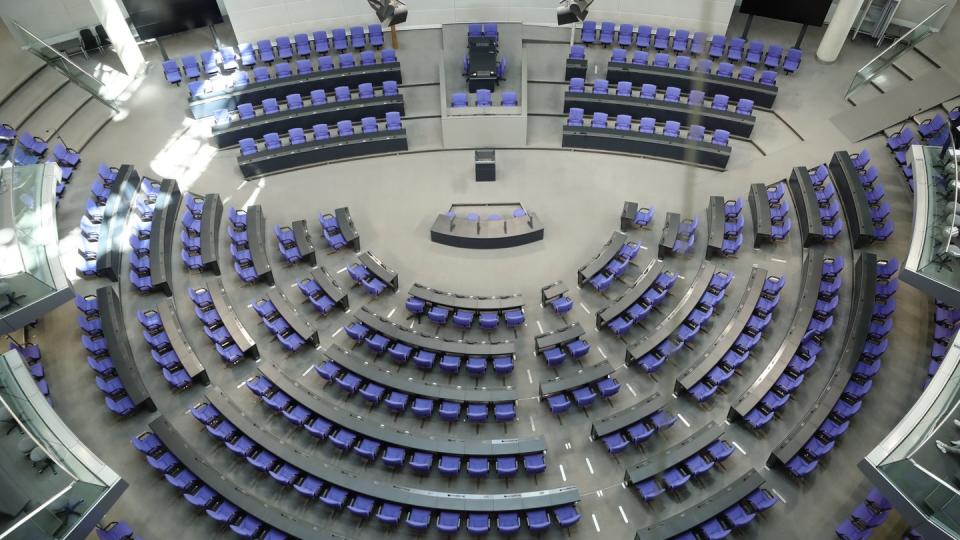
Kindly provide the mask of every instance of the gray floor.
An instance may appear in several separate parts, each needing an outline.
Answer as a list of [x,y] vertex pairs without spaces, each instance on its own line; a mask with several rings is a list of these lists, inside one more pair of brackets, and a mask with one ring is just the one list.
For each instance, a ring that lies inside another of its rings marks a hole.
[[[593,313],[609,301],[590,290],[572,290],[577,306],[567,319],[585,324],[593,349],[584,366],[609,358],[624,389],[611,402],[555,419],[535,397],[539,379],[572,374],[579,368],[570,362],[554,371],[533,354],[533,336],[565,323],[538,306],[539,287],[559,279],[574,285],[576,269],[594,255],[616,227],[624,199],[658,207],[659,215],[652,229],[629,232],[647,248],[636,261],[641,268],[652,258],[665,211],[702,216],[709,195],[744,196],[750,182],[777,182],[795,165],[813,166],[828,159],[834,150],[869,148],[880,171],[898,230],[890,240],[871,249],[904,260],[909,236],[911,197],[880,135],[854,145],[827,119],[851,106],[843,97],[855,70],[878,51],[862,42],[849,43],[837,64],[821,65],[812,56],[822,30],[812,28],[806,39],[805,60],[798,75],[781,78],[779,99],[773,112],[759,112],[755,144],[737,140],[728,171],[722,173],[650,159],[559,150],[564,57],[563,33],[535,32],[537,41],[523,43],[531,80],[528,149],[498,151],[499,181],[485,184],[473,183],[472,151],[442,151],[436,63],[442,59],[440,31],[402,32],[399,54],[406,83],[402,89],[411,114],[406,121],[412,153],[319,166],[245,183],[237,171],[235,150],[217,151],[206,142],[209,126],[184,118],[186,89],[168,86],[162,79],[157,48],[144,48],[152,68],[137,90],[126,97],[116,121],[106,124],[84,148],[83,162],[58,213],[64,266],[76,265],[77,227],[98,162],[135,164],[144,176],[177,178],[182,190],[220,193],[228,207],[262,203],[269,226],[305,218],[318,238],[317,214],[349,205],[365,246],[400,273],[401,293],[372,300],[353,290],[350,302],[402,322],[406,288],[414,282],[463,294],[524,294],[528,324],[516,334],[501,329],[495,337],[519,340],[517,371],[506,380],[520,391],[519,421],[507,428],[507,436],[544,435],[548,449],[548,471],[539,478],[510,481],[421,478],[405,471],[390,476],[398,484],[453,491],[492,493],[521,491],[572,484],[581,489],[583,520],[569,536],[629,538],[636,529],[699,503],[751,466],[762,467],[773,445],[791,428],[824,386],[848,321],[840,319],[827,340],[826,363],[818,364],[766,434],[755,436],[737,425],[727,426],[727,436],[745,451],[734,455],[725,471],[714,471],[703,484],[647,507],[621,483],[624,469],[644,456],[635,449],[612,459],[599,442],[589,441],[590,422],[658,391],[671,394],[674,379],[722,331],[744,291],[751,266],[757,265],[788,279],[788,286],[766,338],[728,390],[701,409],[682,396],[670,405],[684,420],[646,446],[648,453],[669,447],[711,420],[722,421],[729,406],[771,359],[796,310],[801,248],[796,233],[785,242],[717,262],[736,276],[712,326],[698,336],[694,349],[676,354],[654,379],[622,365],[626,343],[593,330]],[[929,352],[929,299],[908,287],[901,287],[890,351],[870,397],[840,445],[806,483],[798,484],[778,470],[764,470],[768,483],[786,501],[738,536],[744,538],[827,538],[870,488],[855,464],[898,420],[919,394]],[[85,362],[73,305],[66,305],[45,317],[37,331],[57,409],[82,440],[132,485],[108,517],[128,520],[144,538],[167,538],[174,531],[183,539],[231,536],[177,497],[131,447],[127,439],[143,430],[151,417],[145,413],[120,421],[107,411]],[[228,477],[269,503],[352,538],[370,538],[381,529],[308,505],[217,446],[185,412],[204,395],[202,387],[170,392],[138,331],[135,312],[158,303],[160,295],[140,296],[123,279],[120,288],[130,337],[141,371],[160,410]],[[431,244],[428,231],[436,215],[455,203],[518,201],[542,218],[547,232],[542,243],[494,252],[475,252]],[[175,268],[173,279],[177,308],[187,336],[215,383],[286,442],[360,475],[384,475],[378,465],[365,467],[269,416],[240,383],[257,370],[251,361],[229,369],[220,361],[193,315],[185,289],[211,277]],[[266,285],[245,286],[227,269],[223,277],[231,300],[259,344],[263,356],[314,389],[377,423],[394,423],[400,428],[467,438],[504,436],[502,427],[457,425],[396,419],[325,388],[308,368],[322,360],[318,350],[286,355],[246,305],[265,293]],[[170,57],[193,53],[211,45],[208,32],[196,32],[163,40]],[[322,346],[348,343],[339,328],[352,318],[340,313],[325,319],[309,315],[320,331]],[[798,30],[792,25],[757,19],[750,37],[788,43]],[[704,259],[705,243],[701,237],[691,257],[666,259],[667,266],[691,280]],[[273,249],[278,287],[287,287],[309,271],[305,265],[284,266]],[[350,253],[320,254],[320,263],[335,273],[354,260]],[[894,515],[872,538],[897,538],[905,527]],[[681,281],[649,329],[676,305],[686,288]],[[845,272],[839,313],[847,313],[851,296],[850,269]],[[846,236],[829,250],[853,258]],[[90,292],[105,281],[76,281],[77,292]],[[591,60],[599,63],[610,52],[592,49]],[[644,329],[634,329],[625,341],[640,340]],[[737,17],[729,33],[739,33],[744,21]],[[429,373],[425,379],[445,383],[448,378]],[[562,538],[566,533],[553,529],[545,538]],[[455,383],[474,384],[471,378],[457,377]],[[392,536],[411,536],[403,527]],[[481,384],[502,384],[491,376]],[[225,242],[220,257],[230,259]],[[611,297],[627,286],[617,283]],[[416,329],[435,333],[430,324]],[[959,26],[954,15],[947,29]],[[231,40],[228,27],[219,36]]]

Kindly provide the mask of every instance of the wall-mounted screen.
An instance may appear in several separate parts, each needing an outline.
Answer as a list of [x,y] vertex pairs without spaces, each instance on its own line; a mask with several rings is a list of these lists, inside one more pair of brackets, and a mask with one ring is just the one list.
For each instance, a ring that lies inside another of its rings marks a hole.
[[743,0],[740,9],[741,13],[766,17],[815,26],[822,26],[833,0]]
[[122,0],[137,31],[141,40],[151,39],[223,22],[223,18],[216,0]]

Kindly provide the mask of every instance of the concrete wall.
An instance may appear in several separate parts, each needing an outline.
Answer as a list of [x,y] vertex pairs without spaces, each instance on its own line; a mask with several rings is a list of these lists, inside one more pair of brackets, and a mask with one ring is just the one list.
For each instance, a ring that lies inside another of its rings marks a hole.
[[[223,0],[239,41],[249,41],[316,30],[360,24],[366,25],[378,22],[366,0]],[[678,27],[715,33],[725,33],[736,0],[596,0],[590,11],[590,19],[640,23]],[[405,27],[436,26],[444,23],[493,21],[556,25],[557,0],[404,0],[411,11]]]

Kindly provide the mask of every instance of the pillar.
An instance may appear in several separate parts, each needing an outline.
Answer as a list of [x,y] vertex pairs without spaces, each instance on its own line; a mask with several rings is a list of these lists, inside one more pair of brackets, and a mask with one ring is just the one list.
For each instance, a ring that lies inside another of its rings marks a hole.
[[826,63],[831,63],[836,61],[858,15],[864,0],[839,0],[837,4],[832,17],[819,45],[816,55],[819,60]]
[[125,19],[123,11],[118,3],[120,0],[90,0],[90,4],[109,37],[125,71],[130,76],[135,76],[143,66],[145,61],[136,40]]

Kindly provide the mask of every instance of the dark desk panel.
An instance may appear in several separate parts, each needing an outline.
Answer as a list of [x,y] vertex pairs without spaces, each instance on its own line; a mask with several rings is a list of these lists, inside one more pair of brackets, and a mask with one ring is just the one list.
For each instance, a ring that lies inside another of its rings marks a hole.
[[626,354],[626,363],[632,364],[659,345],[664,340],[670,338],[696,306],[707,289],[712,278],[717,269],[714,263],[704,262],[686,292],[672,312],[665,317],[652,331],[645,333],[642,340],[628,347]]
[[697,526],[702,523],[712,518],[743,499],[764,484],[765,478],[756,468],[750,470],[694,507],[686,509],[659,522],[638,530],[634,540],[667,540]]
[[201,257],[204,268],[213,270],[216,275],[220,275],[219,259],[218,252],[219,240],[223,211],[223,205],[219,194],[213,193],[205,196],[203,210],[201,217]]
[[746,290],[731,320],[714,342],[676,381],[676,392],[687,391],[700,381],[723,357],[735,342],[751,317],[762,292],[764,283],[768,274],[766,270],[758,267],[754,267],[749,278]]
[[314,279],[327,296],[329,296],[333,302],[339,305],[345,310],[349,309],[349,299],[347,294],[323,266],[321,266],[317,269],[310,272],[310,278]]
[[[236,506],[244,513],[251,515],[268,525],[296,538],[304,539],[345,540],[345,538],[326,531],[326,527],[301,521],[272,506],[268,505],[229,480],[202,457],[201,452],[191,447],[184,436],[172,426],[164,416],[160,416],[149,424],[149,428],[161,441],[168,450],[191,472],[202,482]],[[191,433],[191,438],[197,434]]]
[[387,266],[370,252],[368,251],[358,255],[359,262],[378,278],[384,282],[395,291],[399,291],[399,285],[398,274]]
[[590,261],[579,268],[577,275],[578,285],[582,287],[586,283],[595,275],[604,270],[605,266],[614,259],[624,244],[628,241],[628,237],[623,233],[619,231],[615,231],[610,238],[604,245],[600,252]]
[[665,267],[664,262],[659,259],[654,259],[644,271],[640,278],[622,295],[596,313],[596,323],[598,330],[606,326],[613,320],[620,316],[631,306],[638,301],[643,294],[655,281]]
[[142,406],[149,411],[157,411],[156,407],[141,377],[127,336],[121,303],[119,297],[113,287],[108,285],[97,289],[96,294],[104,337],[107,343],[108,351],[126,393],[137,408]]
[[362,436],[378,440],[387,444],[423,452],[473,456],[517,456],[525,454],[545,452],[545,442],[542,436],[522,439],[469,440],[423,436],[406,431],[402,431],[365,419],[326,401],[272,364],[260,364],[259,371],[282,391],[315,414],[346,428]]
[[353,221],[348,207],[343,207],[335,209],[335,215],[337,225],[340,230],[341,234],[348,245],[355,251],[360,251],[360,236]]
[[361,377],[385,387],[401,391],[411,396],[419,396],[437,400],[443,400],[462,403],[486,403],[515,402],[519,397],[518,392],[510,387],[478,388],[463,388],[459,386],[434,384],[417,379],[403,377],[389,371],[382,370],[361,357],[343,349],[335,344],[327,349],[325,353],[326,357]]
[[471,221],[465,218],[453,217],[443,214],[438,215],[430,231],[432,241],[440,244],[471,249],[497,249],[520,246],[542,240],[544,236],[544,226],[535,213],[531,212],[526,216],[495,221]]
[[195,352],[189,344],[183,332],[172,298],[167,298],[160,302],[155,308],[159,315],[163,327],[169,338],[171,347],[174,351],[187,374],[193,379],[205,385],[209,385],[209,377]]
[[181,202],[181,193],[175,180],[165,179],[160,182],[160,188],[154,208],[154,213],[149,242],[150,253],[149,257],[151,281],[155,290],[159,289],[169,297],[174,295],[169,283],[169,279],[172,274],[172,265],[176,253],[173,247],[173,239],[177,237],[176,230],[178,223],[177,217]]
[[563,392],[568,391],[593,383],[614,373],[614,369],[606,359],[601,362],[581,369],[576,375],[539,382],[539,393],[541,398]]
[[225,327],[233,340],[246,355],[254,359],[259,358],[259,353],[256,344],[241,322],[227,296],[221,278],[217,278],[206,281],[205,287],[210,293],[215,307]]
[[393,340],[403,342],[417,349],[424,349],[437,352],[467,356],[494,356],[507,355],[512,356],[516,354],[516,342],[509,341],[503,342],[477,342],[457,340],[449,340],[433,336],[428,336],[401,326],[374,313],[363,307],[355,313],[356,319],[373,330]]
[[721,146],[708,142],[692,141],[682,137],[671,137],[660,134],[648,134],[637,131],[626,131],[609,128],[578,127],[565,125],[563,129],[562,147],[625,153],[665,159],[719,169],[725,169],[730,157],[731,150],[729,146]]
[[724,237],[725,218],[725,199],[721,196],[710,196],[707,211],[708,246],[707,247],[706,258],[709,259],[716,255],[722,254],[722,250]]
[[785,369],[800,345],[814,312],[819,292],[824,258],[823,248],[815,247],[807,250],[804,262],[799,303],[789,330],[781,345],[768,364],[751,385],[739,397],[728,413],[728,418],[732,420],[745,415],[760,402],[764,395],[768,392]]
[[308,105],[299,109],[285,110],[272,114],[261,114],[251,119],[234,121],[224,126],[214,126],[212,132],[214,144],[218,149],[237,145],[241,139],[247,138],[260,139],[265,133],[274,132],[283,133],[293,128],[307,128],[319,123],[334,124],[343,120],[358,122],[364,117],[384,118],[387,112],[398,111],[402,117],[405,113],[403,95],[395,96],[378,96],[367,99],[353,99],[349,101],[332,101],[317,105]]
[[133,165],[122,165],[119,169],[104,207],[103,215],[98,234],[96,270],[98,275],[117,282],[121,271],[123,253],[128,242],[128,233],[126,229],[126,218],[131,210],[131,205],[137,193],[140,183],[140,177]]
[[804,167],[795,167],[786,183],[789,189],[790,193],[798,219],[798,225],[803,247],[809,247],[816,243],[821,243],[824,239],[823,225],[819,213],[819,205],[813,183],[810,178],[808,170]]
[[504,311],[514,309],[522,309],[524,305],[523,295],[517,294],[506,296],[484,296],[462,295],[440,291],[415,283],[410,289],[408,294],[422,299],[432,305],[440,305],[455,309],[461,309],[475,311]]
[[247,230],[248,244],[252,259],[252,263],[259,279],[263,277],[270,286],[274,285],[274,278],[272,272],[272,268],[266,253],[266,221],[260,205],[251,205],[246,208],[247,218]]
[[315,250],[307,224],[305,220],[300,220],[292,222],[291,228],[294,233],[295,243],[299,252],[303,258],[312,266],[316,266],[316,255]]
[[625,201],[621,216],[621,223],[620,227],[621,231],[625,231],[634,227],[634,223],[639,207],[638,202]]
[[467,74],[468,88],[469,92],[474,93],[479,89],[496,90],[497,76],[496,70],[497,64],[498,47],[496,41],[486,38],[475,38],[468,41],[469,70]]
[[867,339],[875,302],[877,256],[871,252],[863,251],[857,261],[854,270],[854,301],[851,306],[850,320],[841,354],[836,359],[836,365],[831,376],[818,398],[797,424],[774,449],[767,462],[770,467],[778,463],[784,464],[794,457],[814,435],[840,398],[859,360]]
[[325,162],[349,158],[404,152],[408,149],[406,129],[400,129],[389,131],[383,130],[376,133],[356,133],[352,135],[333,137],[319,141],[310,141],[295,145],[287,144],[275,150],[263,150],[248,156],[237,156],[238,164],[244,177],[248,179],[296,168],[310,166]]
[[770,240],[772,233],[772,216],[767,195],[767,186],[762,183],[755,183],[750,186],[748,201],[752,218],[754,237],[754,248],[759,247],[762,243]]
[[618,411],[592,424],[591,429],[592,436],[596,439],[624,429],[662,409],[666,406],[668,399],[673,399],[657,392],[629,408]]
[[232,110],[242,103],[259,103],[268,98],[277,98],[292,94],[308,95],[312,90],[322,89],[329,93],[339,86],[354,88],[365,81],[380,87],[384,81],[391,80],[402,83],[401,67],[399,62],[366,66],[359,66],[312,73],[250,84],[242,87],[219,90],[187,99],[194,118],[200,118],[213,115],[217,110],[224,109]]
[[588,64],[586,60],[572,59],[568,58],[566,61],[565,76],[565,80],[569,81],[571,79],[577,77],[586,79]]
[[707,74],[691,71],[683,71],[675,69],[615,62],[608,62],[607,79],[614,84],[620,81],[629,81],[636,85],[651,83],[661,88],[669,86],[679,87],[683,91],[688,93],[693,89],[703,90],[707,95],[724,94],[728,96],[735,102],[741,98],[752,99],[757,107],[772,108],[777,96],[778,88],[756,82],[749,82],[730,77],[721,77],[714,74]]
[[277,288],[271,288],[268,292],[267,296],[277,309],[280,315],[301,338],[310,343],[315,347],[319,347],[319,339],[318,332],[309,322],[302,318],[298,310],[292,305],[284,294]]
[[658,247],[658,258],[664,258],[671,253],[679,234],[679,226],[682,219],[680,214],[673,212],[667,212],[665,221]]
[[406,507],[413,506],[435,510],[444,510],[462,512],[499,512],[532,510],[576,503],[580,500],[579,491],[573,486],[541,491],[504,494],[474,494],[441,492],[405,487],[370,479],[382,475],[369,470],[361,475],[339,469],[334,465],[316,459],[315,455],[304,453],[280,440],[258,423],[246,415],[217,387],[206,392],[206,398],[234,425],[258,445],[284,461],[326,482],[375,499],[400,504]]
[[695,124],[704,126],[708,130],[724,129],[736,136],[750,138],[756,121],[755,117],[725,110],[718,110],[711,107],[693,105],[677,102],[669,102],[662,99],[648,99],[635,96],[622,96],[614,94],[595,94],[584,92],[569,92],[565,92],[564,112],[568,113],[571,107],[581,108],[591,113],[602,112],[614,117],[620,114],[627,114],[634,118],[651,117],[661,122],[673,120],[687,126]]
[[680,442],[666,449],[647,456],[641,461],[626,470],[625,479],[629,484],[636,484],[666,470],[671,467],[681,463],[696,454],[702,451],[711,443],[723,436],[725,427],[712,421],[707,424]]
[[861,248],[873,242],[874,236],[872,217],[865,191],[859,177],[859,173],[853,165],[849,153],[845,151],[835,153],[830,162],[829,169],[842,205],[846,221],[847,229],[852,236],[854,247]]
[[544,306],[549,301],[564,295],[570,290],[568,288],[561,280],[541,288],[541,302]]
[[546,349],[571,342],[586,334],[583,328],[579,323],[575,322],[560,329],[542,334],[535,337],[535,352],[539,353]]

